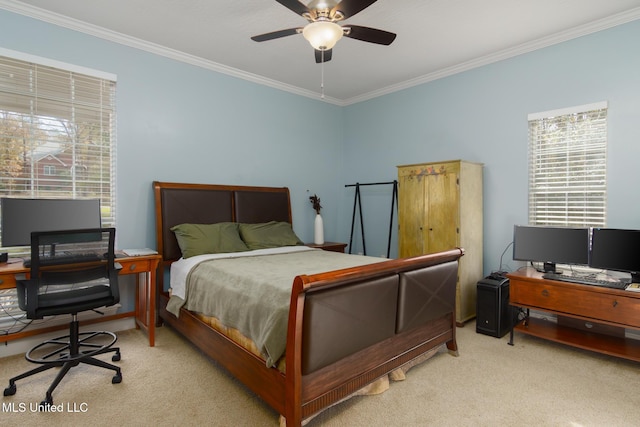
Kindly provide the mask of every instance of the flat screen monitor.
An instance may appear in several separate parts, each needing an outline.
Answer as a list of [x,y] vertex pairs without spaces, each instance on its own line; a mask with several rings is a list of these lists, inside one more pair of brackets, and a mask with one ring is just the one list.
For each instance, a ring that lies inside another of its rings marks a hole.
[[589,265],[589,228],[577,228],[542,226],[527,226],[515,225],[514,229],[513,244],[513,259],[517,260],[543,263],[543,272],[557,273],[556,264],[566,264]]
[[600,269],[620,271],[630,273],[632,282],[636,283],[640,283],[640,230],[618,229],[598,228],[594,228],[592,232],[590,267]]
[[[31,246],[31,231],[52,231],[97,228],[101,228],[100,199],[36,199],[14,198],[1,198],[0,204],[2,247]],[[76,243],[64,241],[64,236],[57,236],[62,241],[48,242],[49,244],[64,243]]]

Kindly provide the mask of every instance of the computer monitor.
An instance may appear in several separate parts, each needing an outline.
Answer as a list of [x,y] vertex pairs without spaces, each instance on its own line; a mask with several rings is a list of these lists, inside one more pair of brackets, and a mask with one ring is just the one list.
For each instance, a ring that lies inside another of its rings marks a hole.
[[[15,198],[1,198],[0,203],[0,219],[2,247],[6,248],[10,247],[27,246],[31,245],[31,231],[50,231],[84,229],[96,229],[101,227],[100,199],[37,199]],[[77,243],[77,238],[73,241],[66,241],[64,235],[58,235],[56,241],[46,242],[52,246],[52,253],[56,243]],[[96,240],[95,236],[85,235],[86,241],[92,241]],[[96,236],[98,241],[101,236]]]
[[515,225],[513,237],[513,260],[536,262],[543,262],[543,272],[559,273],[555,264],[566,264],[589,265],[589,228],[578,228],[543,226],[529,226]]
[[636,283],[640,283],[640,230],[599,228],[594,228],[592,232],[590,267],[599,269],[612,270],[630,273],[632,282]]

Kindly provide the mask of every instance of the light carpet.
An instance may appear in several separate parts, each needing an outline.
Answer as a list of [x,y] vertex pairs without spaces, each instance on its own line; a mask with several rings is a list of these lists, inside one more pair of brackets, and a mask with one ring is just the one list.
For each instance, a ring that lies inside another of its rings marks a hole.
[[[309,422],[308,426],[558,426],[574,427],[607,426],[639,426],[640,420],[640,364],[576,349],[516,333],[515,346],[507,345],[508,335],[500,339],[476,333],[473,321],[457,330],[460,357],[452,357],[444,349],[426,362],[410,370],[405,381],[392,383],[389,390],[379,395],[353,398],[325,411]],[[168,327],[158,328],[155,347],[148,347],[147,337],[137,330],[119,332],[117,345],[121,346],[123,379],[121,384],[111,384],[112,372],[84,365],[71,371],[54,392],[54,405],[60,412],[41,413],[35,410],[58,369],[17,382],[17,394],[2,398],[0,425],[63,426],[132,426],[147,425],[170,426],[279,426],[279,416],[253,394]],[[21,355],[0,359],[0,386],[7,387],[9,378],[33,367]]]

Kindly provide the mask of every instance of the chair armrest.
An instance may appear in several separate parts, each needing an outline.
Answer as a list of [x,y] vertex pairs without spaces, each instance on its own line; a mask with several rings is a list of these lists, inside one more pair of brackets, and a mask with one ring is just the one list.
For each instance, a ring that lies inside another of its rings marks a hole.
[[36,279],[31,279],[27,280],[18,280],[16,283],[16,289],[18,297],[19,308],[27,312],[27,318],[31,319],[35,318],[35,312],[38,306],[38,299],[39,281]]

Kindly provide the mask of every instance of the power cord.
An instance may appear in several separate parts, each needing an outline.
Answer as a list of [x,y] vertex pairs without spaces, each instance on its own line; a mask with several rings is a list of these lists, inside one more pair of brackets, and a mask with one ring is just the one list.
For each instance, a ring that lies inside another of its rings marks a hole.
[[498,270],[493,272],[492,271],[492,276],[505,276],[510,270],[510,268],[504,269],[503,266],[503,258],[508,249],[513,245],[513,241],[511,241],[505,248],[502,253],[500,257],[500,261]]

